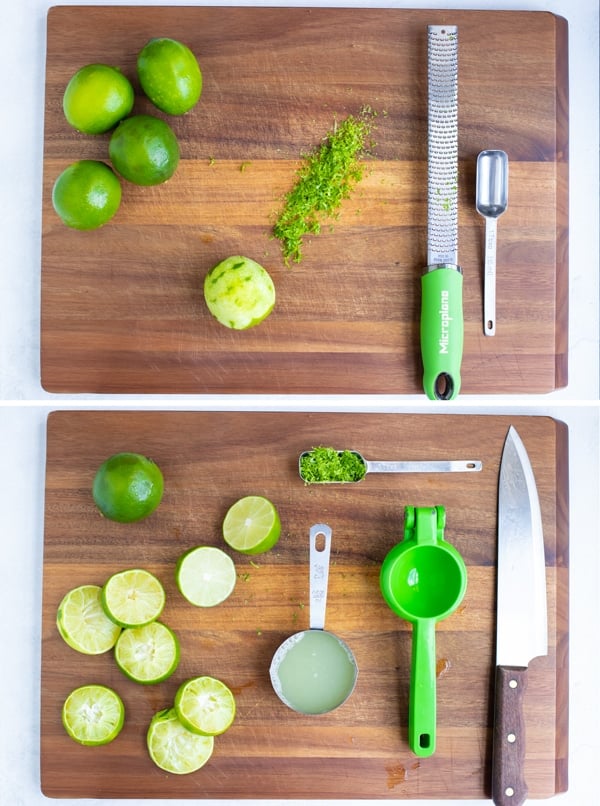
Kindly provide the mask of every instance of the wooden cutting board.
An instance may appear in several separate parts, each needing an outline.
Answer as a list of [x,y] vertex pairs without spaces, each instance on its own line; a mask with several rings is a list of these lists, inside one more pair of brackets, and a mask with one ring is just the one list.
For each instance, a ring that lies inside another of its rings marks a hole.
[[[43,193],[41,328],[41,380],[47,391],[102,393],[422,393],[419,335],[420,280],[426,261],[427,117],[427,24],[453,23],[459,26],[459,257],[464,273],[465,343],[463,393],[546,393],[567,383],[568,122],[567,31],[565,20],[548,13],[373,9],[173,7],[58,7],[48,12]],[[56,177],[69,163],[82,158],[107,159],[109,135],[90,137],[71,130],[62,113],[62,94],[71,75],[82,65],[99,60],[120,66],[138,90],[134,112],[156,112],[139,91],[135,71],[136,54],[149,38],[163,34],[185,41],[197,54],[205,79],[200,104],[183,118],[169,118],[181,142],[182,160],[174,177],[165,185],[145,189],[125,183],[121,208],[114,220],[96,232],[80,233],[63,226],[51,207],[51,190]],[[377,110],[376,149],[363,180],[343,206],[340,217],[305,245],[303,261],[287,269],[270,231],[284,194],[293,186],[302,155],[314,148],[347,114],[357,114],[365,104]],[[204,274],[221,259],[238,253],[256,259],[270,271],[277,288],[277,308],[265,323],[248,332],[232,332],[211,319],[202,292]],[[510,160],[509,208],[498,224],[497,336],[485,337],[482,330],[483,220],[474,209],[476,155],[485,148],[504,148]]]
[[[46,796],[101,798],[482,798],[489,795],[495,612],[496,508],[499,460],[508,427],[515,425],[529,453],[539,489],[546,549],[549,635],[549,656],[532,660],[525,703],[527,739],[526,775],[531,797],[546,797],[567,788],[568,652],[568,461],[566,426],[549,418],[447,415],[61,411],[48,416],[43,578],[41,745],[41,787]],[[379,567],[388,551],[403,538],[405,506],[445,506],[447,539],[463,554],[468,570],[468,590],[458,611],[437,626],[437,751],[431,758],[417,759],[406,744],[411,628],[387,609],[378,588]],[[182,661],[172,678],[157,686],[141,686],[127,680],[118,670],[110,653],[92,658],[75,653],[60,639],[55,626],[56,609],[65,592],[82,583],[102,584],[112,572],[138,565],[157,573],[166,587],[167,603],[162,619],[181,637]],[[271,689],[268,671],[273,652],[286,637],[308,626],[308,533],[312,523],[328,522],[333,532],[326,626],[350,644],[359,665],[358,685],[348,702],[327,716],[303,717],[283,706]],[[235,591],[224,604],[203,612],[184,602],[173,581],[177,556],[196,544],[212,544],[226,549],[220,530],[225,511],[239,496],[265,494],[278,507],[283,525],[281,539],[272,551],[252,559],[231,551],[239,575]],[[162,773],[146,755],[145,733],[153,713],[171,704],[178,685],[189,676],[212,674],[230,685],[237,698],[237,717],[231,729],[217,740],[212,760],[196,774],[177,776]],[[108,454],[131,449],[152,456],[163,470],[166,485],[164,499],[155,514],[139,524],[122,525],[104,519],[96,512],[90,493],[95,470]],[[483,472],[466,474],[369,475],[359,485],[304,485],[296,472],[299,452],[320,444],[359,449],[367,458],[398,459],[472,458],[483,460]],[[59,711],[70,690],[93,680],[113,686],[123,698],[127,715],[124,729],[114,742],[98,749],[75,745],[62,729]]]

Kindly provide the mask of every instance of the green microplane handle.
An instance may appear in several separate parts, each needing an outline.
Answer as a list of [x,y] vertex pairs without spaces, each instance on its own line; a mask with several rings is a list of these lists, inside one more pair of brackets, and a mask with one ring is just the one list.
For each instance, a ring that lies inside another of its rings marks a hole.
[[422,300],[420,337],[424,373],[423,378],[424,391],[430,400],[450,400],[455,398],[460,391],[461,381],[460,371],[463,351],[464,331],[462,295],[463,283],[463,275],[458,267],[440,266],[427,271],[422,278]]

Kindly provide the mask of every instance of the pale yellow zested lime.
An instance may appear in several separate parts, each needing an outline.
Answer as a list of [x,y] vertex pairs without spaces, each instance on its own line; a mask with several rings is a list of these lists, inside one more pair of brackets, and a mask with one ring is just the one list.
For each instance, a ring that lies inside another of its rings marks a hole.
[[273,310],[276,299],[275,287],[272,278],[264,267],[252,259],[237,254],[225,259],[212,268],[207,274],[204,281],[204,295],[206,304],[210,312],[222,325],[235,330],[245,330],[260,324]]

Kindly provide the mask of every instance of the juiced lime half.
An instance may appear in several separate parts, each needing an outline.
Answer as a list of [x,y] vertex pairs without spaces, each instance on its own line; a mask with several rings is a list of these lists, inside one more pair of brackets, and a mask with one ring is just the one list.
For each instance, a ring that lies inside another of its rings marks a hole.
[[101,603],[101,588],[96,585],[84,585],[73,589],[64,596],[58,608],[56,622],[59,633],[66,643],[72,648],[84,654],[92,655],[104,653],[114,646],[121,632],[121,628],[107,617]]
[[174,632],[161,622],[154,621],[142,627],[124,629],[119,637],[115,647],[115,659],[119,667],[128,678],[136,682],[144,684],[155,684],[167,679],[175,670],[179,662],[180,652],[179,642]]
[[265,552],[272,548],[279,539],[281,528],[279,515],[274,505],[267,498],[260,496],[247,496],[240,499],[231,506],[226,515],[222,527],[224,540],[232,548],[244,554],[256,554]]
[[151,573],[143,569],[129,569],[114,574],[109,578],[102,589],[101,598],[102,605],[108,617],[116,624],[122,627],[140,627],[157,619],[160,615],[165,605],[166,597],[164,589],[160,581]]
[[212,736],[224,733],[231,725],[235,717],[236,707],[234,696],[229,688],[221,681],[209,676],[200,676],[184,682],[177,691],[174,702],[175,710],[182,724],[189,730],[196,734]]
[[62,721],[65,729],[70,737],[82,745],[99,745],[106,744],[116,738],[124,724],[125,709],[122,700],[115,691],[102,685],[93,684],[80,687],[70,693],[64,703],[62,711]]
[[199,546],[188,551],[179,558],[176,567],[176,582],[181,593],[191,604],[201,607],[210,607],[222,603],[234,590],[237,579],[235,566],[231,558],[219,548],[208,546]]
[[214,746],[214,738],[210,736],[201,736],[193,733],[183,726],[178,718],[174,708],[169,708],[155,714],[152,719],[147,734],[147,745],[150,757],[158,767],[168,772],[176,774],[184,774],[191,773],[199,769],[208,761],[212,754]]

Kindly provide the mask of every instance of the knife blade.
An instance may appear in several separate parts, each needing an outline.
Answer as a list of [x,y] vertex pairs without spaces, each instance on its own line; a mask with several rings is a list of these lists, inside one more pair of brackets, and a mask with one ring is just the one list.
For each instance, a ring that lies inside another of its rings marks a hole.
[[435,400],[451,400],[458,395],[461,384],[460,371],[464,340],[462,293],[463,277],[458,259],[458,26],[428,25],[428,198],[427,267],[421,281],[422,296],[420,334],[423,369],[423,387],[428,398]]
[[546,655],[548,650],[545,560],[541,513],[535,479],[527,452],[515,428],[511,426],[505,440],[499,473],[496,661],[492,770],[492,800],[499,806],[520,806],[527,797],[527,785],[524,777],[525,737],[523,708],[529,662],[537,656]]

